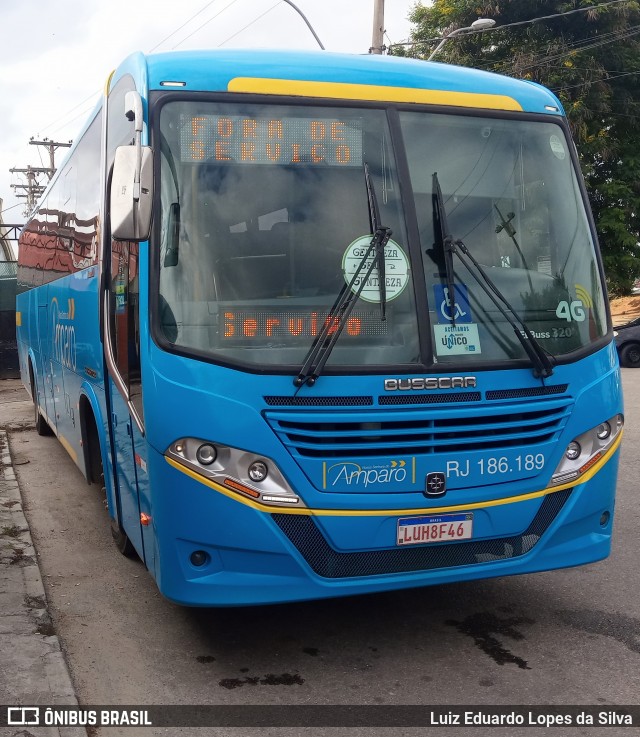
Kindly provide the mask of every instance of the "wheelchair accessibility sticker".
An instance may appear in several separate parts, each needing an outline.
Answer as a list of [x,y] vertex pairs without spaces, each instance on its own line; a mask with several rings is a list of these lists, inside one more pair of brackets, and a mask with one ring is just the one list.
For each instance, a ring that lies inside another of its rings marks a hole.
[[469,323],[473,322],[466,286],[459,284],[454,285],[455,304],[452,303],[449,293],[449,288],[441,284],[434,285],[435,299],[435,308],[439,324],[455,321],[457,323]]
[[473,354],[480,354],[481,350],[478,325],[474,323],[466,287],[457,283],[454,287],[454,294],[455,298],[452,303],[447,285],[434,284],[436,318],[438,323],[433,325],[435,348],[437,356]]

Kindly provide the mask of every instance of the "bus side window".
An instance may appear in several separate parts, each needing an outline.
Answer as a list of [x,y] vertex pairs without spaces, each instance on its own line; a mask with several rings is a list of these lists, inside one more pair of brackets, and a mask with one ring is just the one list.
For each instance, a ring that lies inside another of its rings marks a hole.
[[[115,241],[109,238],[111,246],[110,271],[110,325],[114,355],[118,371],[128,389],[129,396],[139,415],[142,419],[141,374],[140,367],[139,300],[138,256],[139,248],[138,243]],[[109,168],[113,161],[116,147],[120,145],[129,145],[134,138],[133,123],[123,114],[125,97],[128,91],[135,89],[134,80],[128,75],[124,75],[115,85],[109,95],[107,138],[107,159]]]
[[116,364],[121,375],[129,390],[131,400],[142,418],[140,354],[139,309],[138,243],[114,242],[112,244],[111,273],[111,327]]

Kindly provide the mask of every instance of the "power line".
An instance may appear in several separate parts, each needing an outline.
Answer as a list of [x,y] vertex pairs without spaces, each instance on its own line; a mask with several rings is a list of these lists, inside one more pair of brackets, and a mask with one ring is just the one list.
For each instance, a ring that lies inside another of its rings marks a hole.
[[238,31],[220,43],[219,42],[218,47],[222,46],[240,34],[265,16],[281,3],[281,0],[279,0],[276,3]]
[[[522,21],[515,22],[477,31],[475,33],[491,33],[513,27],[542,21],[565,16],[577,13],[592,11],[601,8],[622,3],[628,3],[633,0],[611,0],[595,5],[571,10],[560,13],[552,14]],[[434,39],[402,42],[394,44],[394,46],[419,45],[420,44],[431,43],[442,40],[442,36]],[[474,33],[465,34],[466,35],[474,35]]]
[[[539,56],[529,63],[518,67],[518,73],[538,67],[549,67],[551,63],[568,56],[629,38],[640,33],[640,24],[628,28],[610,32],[599,36],[590,36],[565,45],[565,50],[553,55],[540,51]],[[477,66],[481,69],[497,71],[506,63],[511,64],[512,58],[498,62],[493,62]],[[571,67],[566,70],[574,69],[578,67]],[[555,66],[556,70],[562,67]]]
[[494,31],[526,24],[570,15],[578,13],[592,11],[601,8],[622,3],[628,3],[633,0],[608,0],[610,1],[599,4],[571,10],[545,16],[536,17],[536,18],[528,20],[515,22],[497,27],[488,30]]
[[185,27],[195,18],[214,3],[218,0],[211,0],[180,26],[163,39],[157,44],[148,51],[151,53],[157,49],[170,38]]
[[[96,91],[80,102],[71,108],[65,113],[54,120],[42,128],[40,129],[43,134],[47,129],[51,127],[61,120],[65,119],[68,115],[78,108],[85,104],[89,101],[95,98],[95,97],[100,91]],[[64,125],[59,127],[56,131],[61,129],[65,125],[69,125],[66,122]],[[77,117],[68,122],[73,122],[78,116]]]
[[[590,36],[565,44],[563,51],[550,56],[548,52],[540,51],[540,58],[523,67],[519,67],[520,70],[533,68],[543,63],[548,66],[550,61],[557,61],[562,58],[571,55],[576,51],[580,52],[586,50],[624,39],[633,35],[640,29],[640,25],[614,31],[596,36]],[[503,62],[490,62],[484,65],[480,64],[476,67],[480,69],[493,70],[498,69]],[[511,56],[506,62],[511,64]],[[595,43],[587,43],[593,41]]]
[[570,85],[554,89],[555,92],[559,92],[570,89],[573,89],[586,86],[600,82],[608,82],[613,79],[627,76],[640,74],[640,71],[633,71],[618,74],[602,79],[592,80],[585,82],[579,83],[574,85]]
[[640,34],[640,25],[613,35],[609,38],[592,43],[580,46],[576,44],[573,45],[567,50],[551,56],[541,56],[529,64],[519,67],[519,71],[536,67],[552,61],[556,61],[567,56],[571,55],[575,52],[581,52],[585,51],[629,38],[634,36]]
[[[190,23],[195,18],[216,2],[219,0],[211,0],[197,12],[148,51],[151,53],[157,49],[164,43]],[[65,120],[67,116],[100,94],[100,90],[97,90],[80,102],[71,108],[65,113],[46,125],[40,130],[46,131],[61,120]],[[231,2],[211,18],[206,21],[197,28],[190,34],[181,40],[173,49],[175,49],[198,31],[225,11],[239,0],[232,0]],[[80,113],[57,128],[52,132],[55,133],[79,119],[85,116],[92,108],[84,108]],[[235,34],[219,45],[222,45],[233,38],[273,9],[275,5],[271,8]]]
[[595,111],[589,108],[583,107],[582,109],[587,111],[591,113],[595,116],[599,116],[604,118],[613,117],[620,117],[629,118],[637,120],[640,114],[632,115],[633,114],[616,113],[608,111]]
[[213,20],[227,10],[239,0],[232,0],[229,4],[213,16],[203,23],[191,33],[184,38],[174,46],[171,48],[174,50],[183,43],[194,35]]
[[0,215],[5,213],[9,211],[18,207],[22,206],[23,203],[18,203],[6,208],[4,208],[1,212],[0,210]]
[[86,108],[79,113],[73,118],[65,122],[65,123],[54,130],[53,133],[57,133],[57,132],[62,130],[76,121],[80,119],[86,119],[87,114],[93,109],[93,105],[87,108]]

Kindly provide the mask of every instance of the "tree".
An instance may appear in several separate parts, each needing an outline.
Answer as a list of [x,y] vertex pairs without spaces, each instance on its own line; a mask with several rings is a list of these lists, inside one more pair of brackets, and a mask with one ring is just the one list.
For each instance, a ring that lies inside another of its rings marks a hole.
[[426,59],[440,38],[455,29],[469,26],[479,17],[493,18],[497,25],[488,32],[458,35],[446,42],[436,60],[479,68],[537,82],[551,89],[561,100],[576,142],[598,232],[609,287],[611,294],[629,294],[635,278],[640,275],[640,26],[640,5],[636,0],[517,0],[434,0],[431,6],[416,5],[409,18],[416,25],[411,35],[412,46],[393,48],[392,53]]

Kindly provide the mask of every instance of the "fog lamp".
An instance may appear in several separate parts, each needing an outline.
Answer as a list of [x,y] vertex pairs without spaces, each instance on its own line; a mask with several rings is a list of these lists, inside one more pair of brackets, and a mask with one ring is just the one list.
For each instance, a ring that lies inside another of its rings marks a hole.
[[565,453],[566,458],[570,460],[576,460],[580,456],[581,452],[581,447],[579,443],[573,440],[568,446]]
[[191,553],[190,557],[190,561],[194,567],[200,567],[206,564],[209,560],[209,556],[207,552],[200,550],[198,550]]
[[260,482],[267,478],[268,472],[268,468],[266,464],[262,461],[255,461],[248,467],[248,474],[250,479],[255,482]]

